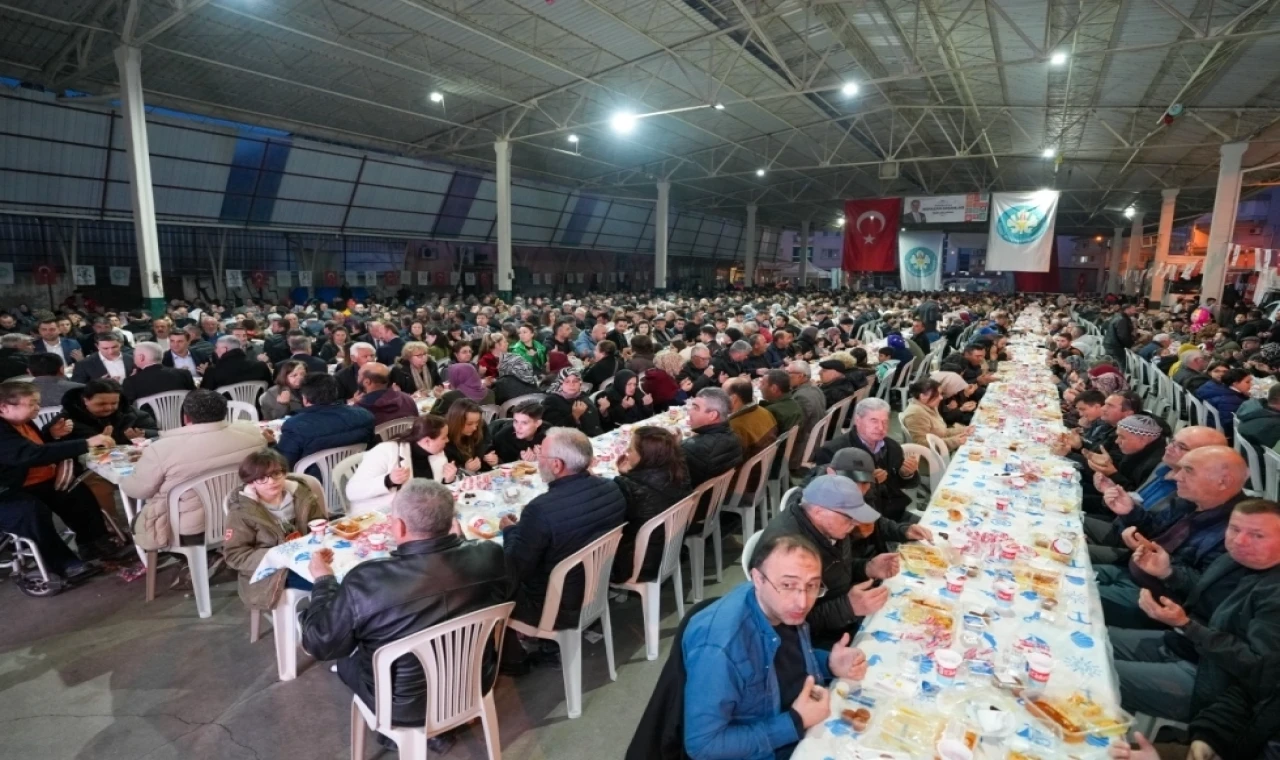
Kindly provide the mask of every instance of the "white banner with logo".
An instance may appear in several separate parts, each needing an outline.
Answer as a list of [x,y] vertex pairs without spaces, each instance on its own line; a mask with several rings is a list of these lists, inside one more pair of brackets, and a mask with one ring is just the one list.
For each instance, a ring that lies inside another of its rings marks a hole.
[[1053,247],[1055,222],[1059,193],[1052,190],[996,193],[992,195],[990,224],[986,262],[986,271],[1049,272]]
[[298,272],[299,286],[301,287],[308,288],[312,287],[313,281],[313,273],[309,270],[301,270]]
[[942,254],[943,232],[900,232],[898,238],[898,251],[901,288],[905,291],[934,291],[941,290],[942,282]]
[[276,270],[276,279],[277,287],[287,289],[292,287],[292,270]]
[[969,193],[963,194],[936,196],[909,196],[904,198],[901,220],[902,224],[924,224],[980,222],[987,221],[989,208],[988,193]]
[[131,276],[131,267],[111,266],[109,269],[109,280],[111,285],[116,286],[126,287],[130,284]]
[[96,276],[94,267],[90,265],[78,265],[73,267],[73,283],[77,286],[92,286],[96,285]]
[[373,270],[366,270],[364,273],[364,283],[366,287],[377,287],[379,284],[378,272]]
[[226,287],[231,288],[239,288],[243,287],[243,278],[241,270],[232,269],[225,270]]
[[430,285],[431,279],[431,273],[423,270],[417,270],[417,285],[422,286],[426,286]]

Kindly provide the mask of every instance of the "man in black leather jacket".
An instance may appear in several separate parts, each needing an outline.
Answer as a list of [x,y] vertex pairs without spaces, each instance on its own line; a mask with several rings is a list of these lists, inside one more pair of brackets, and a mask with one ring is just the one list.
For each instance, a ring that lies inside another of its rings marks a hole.
[[700,391],[689,404],[689,423],[695,435],[683,441],[682,447],[689,472],[690,486],[696,487],[730,469],[738,467],[744,460],[742,444],[728,423],[730,406],[727,394],[719,388],[708,388]]
[[[463,539],[456,528],[454,500],[445,485],[417,477],[403,485],[392,503],[391,532],[398,546],[389,558],[367,561],[351,569],[340,584],[333,574],[331,550],[313,552],[310,569],[315,582],[310,606],[300,614],[304,648],[319,660],[338,660],[338,675],[368,707],[374,706],[372,656],[379,647],[451,619],[506,601],[511,596],[502,547],[495,542]],[[407,656],[393,663],[393,725],[422,726],[425,719],[425,675],[417,660]],[[485,682],[491,688],[497,658],[486,657]]]

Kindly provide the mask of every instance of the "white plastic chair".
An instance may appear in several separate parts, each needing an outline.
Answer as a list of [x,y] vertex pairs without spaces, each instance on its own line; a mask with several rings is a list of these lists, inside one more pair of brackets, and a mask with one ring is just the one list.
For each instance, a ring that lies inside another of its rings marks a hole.
[[929,469],[928,487],[931,496],[942,481],[945,473],[946,467],[941,458],[937,453],[928,447],[912,443],[901,444],[905,456],[916,455],[923,461],[928,463]]
[[[768,508],[767,495],[768,475],[773,461],[779,450],[779,444],[777,441],[742,464],[738,469],[736,478],[722,510],[734,512],[741,517],[744,538],[754,533],[757,508],[763,507]],[[755,487],[748,494],[748,488],[754,475],[756,482]],[[815,427],[815,433],[820,432]]]
[[54,405],[52,406],[46,406],[41,408],[35,420],[35,424],[37,428],[41,429],[56,416],[62,412],[62,405]]
[[705,497],[708,501],[708,508],[700,532],[690,534],[686,532],[684,544],[689,553],[691,578],[691,600],[696,603],[702,600],[705,577],[705,563],[706,543],[709,537],[714,540],[713,546],[715,561],[715,580],[720,583],[723,578],[723,550],[719,516],[719,512],[736,471],[731,469],[703,483],[689,497],[699,504]]
[[[184,554],[189,567],[199,618],[211,617],[211,604],[209,584],[208,550],[223,545],[225,517],[225,499],[241,485],[237,465],[212,472],[174,486],[169,492],[168,502],[170,529],[173,542],[165,551]],[[181,497],[188,491],[194,491],[202,504],[205,524],[204,543],[185,547],[179,540]],[[148,588],[153,590],[158,552],[150,550],[146,567]]]
[[497,405],[490,405],[481,405],[481,409],[484,423],[487,424],[500,415],[501,411],[501,407]]
[[750,572],[749,568],[751,556],[763,533],[763,530],[754,532],[745,542],[741,558],[741,564],[745,576],[750,580]]
[[[819,422],[815,424],[805,445],[804,453],[801,459],[801,468],[812,467],[814,454],[826,441],[826,432],[832,423],[833,415],[838,409],[833,407]],[[784,466],[789,466],[789,462],[784,462]]]
[[1243,436],[1238,434],[1234,436],[1233,447],[1247,461],[1249,476],[1245,491],[1248,496],[1261,497],[1266,491],[1267,482],[1264,477],[1261,463],[1254,445],[1245,440]]
[[249,404],[256,407],[258,396],[267,389],[268,383],[261,381],[247,381],[215,388],[216,392],[230,396],[231,400]]
[[793,486],[782,495],[778,512],[785,511],[785,510],[793,495],[802,493],[803,489],[801,486]]
[[413,416],[394,419],[377,425],[374,429],[375,435],[383,442],[389,441],[394,437],[408,430],[418,418]]
[[330,473],[334,484],[334,489],[338,500],[337,504],[341,509],[341,514],[348,514],[350,510],[350,504],[346,492],[346,487],[363,460],[364,452],[360,452],[347,457],[336,464]]
[[846,421],[851,419],[852,407],[856,398],[852,395],[838,402],[825,412],[827,416],[831,416],[832,420],[828,428],[824,443],[842,432],[846,427]]
[[300,459],[293,469],[294,473],[305,474],[310,467],[316,466],[320,473],[320,480],[323,487],[325,503],[331,511],[334,505],[345,504],[345,494],[339,494],[332,476],[334,467],[340,462],[352,455],[365,452],[367,446],[363,444],[355,444],[350,446],[325,449]]
[[246,421],[258,422],[259,418],[259,414],[257,408],[251,404],[234,400],[229,400],[228,405],[227,422]]
[[[579,718],[582,711],[582,632],[595,621],[601,620],[610,679],[616,681],[617,677],[607,588],[610,574],[624,527],[619,526],[591,542],[577,552],[558,563],[551,573],[539,623],[535,626],[513,619],[508,622],[512,629],[527,636],[556,641],[560,649],[562,674],[565,688],[568,718]],[[576,628],[556,629],[555,623],[560,607],[564,582],[568,573],[580,565],[584,574],[584,597]]]
[[[484,694],[483,662],[490,640],[500,660],[503,635],[494,629],[507,621],[515,603],[509,602],[478,610],[377,648],[372,659],[374,706],[371,710],[358,696],[353,697],[351,716],[351,760],[364,760],[366,729],[375,731],[395,741],[401,757],[423,760],[427,757],[427,739],[480,717],[490,760],[501,760],[501,750],[496,711],[492,690]],[[424,727],[393,727],[393,685],[392,668],[396,660],[408,655],[416,657],[425,671],[427,713]]]
[[768,483],[768,489],[770,504],[776,507],[778,503],[778,498],[783,491],[790,487],[790,470],[787,464],[789,460],[798,435],[797,428],[792,428],[777,438],[776,444],[780,446],[780,452],[781,462],[776,456],[772,471],[777,474],[771,477]]
[[[682,618],[684,614],[684,596],[680,558],[680,548],[687,528],[698,503],[697,497],[692,494],[646,522],[640,528],[636,537],[633,569],[630,578],[624,582],[611,584],[612,587],[636,592],[641,597],[645,630],[646,658],[651,661],[656,660],[659,654],[659,645],[661,584],[668,578],[673,578],[674,592],[678,614]],[[660,527],[664,529],[664,542],[659,570],[655,580],[642,582],[638,580],[646,555],[651,534]]]
[[533,393],[519,396],[511,399],[505,402],[500,405],[500,416],[505,418],[513,416],[513,409],[529,401],[536,401],[540,402],[546,398],[546,394],[540,393]]
[[137,407],[149,406],[153,411],[159,430],[168,430],[182,427],[181,405],[189,391],[183,390],[178,390],[155,394],[137,399]]
[[1263,461],[1266,485],[1265,496],[1268,500],[1277,501],[1280,497],[1280,454],[1272,449],[1264,449],[1263,454]]
[[944,468],[949,467],[951,457],[949,448],[942,438],[934,434],[930,433],[925,436],[929,447],[942,460]]

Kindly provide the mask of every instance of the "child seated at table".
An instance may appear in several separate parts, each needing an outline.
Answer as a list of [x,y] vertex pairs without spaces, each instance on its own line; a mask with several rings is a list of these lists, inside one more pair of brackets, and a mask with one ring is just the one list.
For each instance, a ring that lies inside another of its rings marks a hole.
[[[310,521],[327,518],[321,485],[311,476],[289,473],[285,458],[274,450],[266,449],[249,454],[240,464],[239,474],[245,488],[229,497],[224,536],[224,554],[227,564],[239,573],[239,594],[246,605],[261,609],[267,607],[262,602],[271,579],[266,577],[251,585],[250,580],[270,549],[304,534]],[[311,584],[290,570],[284,570],[291,575],[285,582],[287,587],[310,591]]]

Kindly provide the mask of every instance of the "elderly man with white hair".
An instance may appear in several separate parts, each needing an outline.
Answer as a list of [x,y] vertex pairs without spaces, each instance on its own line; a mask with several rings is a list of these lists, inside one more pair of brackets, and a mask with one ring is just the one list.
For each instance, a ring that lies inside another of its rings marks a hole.
[[205,371],[201,387],[216,390],[220,388],[244,382],[258,381],[265,382],[269,387],[274,381],[274,376],[267,364],[247,355],[240,340],[232,336],[222,336],[215,344],[215,360]]
[[164,366],[163,361],[164,350],[159,343],[152,342],[141,342],[135,346],[133,355],[135,372],[122,382],[123,395],[130,404],[135,404],[141,398],[165,392],[184,390],[189,391],[196,390],[192,375],[187,371]]
[[918,456],[908,457],[900,444],[888,436],[890,407],[884,400],[872,397],[864,399],[854,407],[854,427],[847,433],[837,436],[820,448],[814,455],[814,462],[819,465],[827,465],[842,448],[854,447],[870,454],[875,465],[875,483],[866,495],[867,502],[889,520],[915,522],[906,511],[912,500],[903,489],[914,488],[918,483]]
[[[509,576],[516,580],[514,618],[535,625],[539,622],[552,571],[559,562],[582,549],[592,541],[625,522],[627,505],[623,493],[613,481],[596,476],[588,471],[594,455],[590,438],[575,428],[553,427],[546,434],[537,461],[539,474],[549,489],[528,503],[517,520],[514,516],[504,517],[500,523]],[[577,624],[584,596],[585,586],[582,573],[572,573],[565,579],[556,627],[571,627]],[[518,673],[527,670],[525,651],[509,636],[503,652],[504,671]]]
[[359,383],[359,374],[362,367],[376,359],[376,349],[372,344],[365,342],[355,342],[350,346],[348,353],[350,364],[335,373],[335,378],[338,382],[344,399],[349,400],[360,390]]
[[1138,355],[1143,359],[1147,361],[1155,361],[1156,357],[1161,355],[1168,350],[1172,342],[1171,336],[1167,333],[1157,333],[1152,337],[1151,341],[1137,350]]

